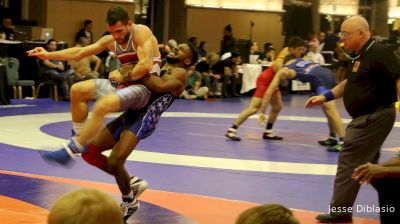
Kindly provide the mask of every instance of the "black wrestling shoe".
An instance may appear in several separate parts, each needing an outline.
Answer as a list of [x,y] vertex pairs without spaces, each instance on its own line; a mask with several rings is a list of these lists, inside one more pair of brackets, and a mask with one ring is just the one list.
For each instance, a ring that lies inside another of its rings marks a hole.
[[241,138],[237,135],[236,130],[237,129],[229,128],[226,133],[225,136],[230,139],[234,141],[241,141]]
[[121,202],[121,208],[123,216],[124,221],[126,222],[137,210],[140,206],[139,201],[135,199],[133,199],[133,200],[129,202],[125,201]]
[[322,223],[348,223],[352,222],[352,215],[347,213],[327,213],[325,214],[321,214],[316,216],[315,219]]
[[145,180],[139,178],[135,176],[132,176],[130,179],[130,187],[133,193],[134,198],[137,199],[148,187],[148,182]]
[[338,141],[336,139],[328,138],[327,139],[318,141],[319,144],[323,146],[327,146],[331,147],[337,145],[338,143]]
[[262,138],[268,140],[283,140],[283,137],[278,136],[270,132],[264,132]]

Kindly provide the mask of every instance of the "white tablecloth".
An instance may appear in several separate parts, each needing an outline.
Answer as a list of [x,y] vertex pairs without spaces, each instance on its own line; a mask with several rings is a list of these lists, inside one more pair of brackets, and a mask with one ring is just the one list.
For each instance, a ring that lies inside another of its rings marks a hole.
[[239,69],[241,69],[243,75],[242,80],[242,85],[240,93],[244,93],[256,88],[256,85],[257,77],[261,74],[262,70],[262,66],[258,64],[245,64],[239,67]]

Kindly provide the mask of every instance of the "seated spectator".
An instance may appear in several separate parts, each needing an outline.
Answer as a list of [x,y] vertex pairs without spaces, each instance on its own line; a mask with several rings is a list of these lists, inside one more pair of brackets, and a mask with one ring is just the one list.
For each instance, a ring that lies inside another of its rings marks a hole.
[[[75,81],[80,81],[90,79],[94,79],[99,77],[98,69],[99,69],[101,63],[101,59],[98,57],[94,55],[92,55],[84,58],[78,61],[71,60],[67,62],[71,67],[71,68],[75,70]],[[88,39],[85,37],[81,37],[76,45],[76,47],[83,47],[88,45],[89,43]],[[92,64],[94,64],[93,69],[92,68]]]
[[287,208],[281,205],[275,204],[265,204],[267,205],[262,205],[251,208],[242,212],[236,220],[236,224],[299,224],[299,221],[294,217],[292,212]]
[[49,213],[47,221],[48,224],[111,224],[109,223],[120,224],[124,223],[122,217],[122,213],[120,208],[114,199],[110,196],[102,192],[92,189],[81,189],[66,194],[56,201]]
[[[209,90],[209,97],[215,97],[217,95],[217,84],[219,79],[221,79],[221,75],[213,74],[212,68],[219,60],[220,59],[218,54],[214,52],[211,52],[207,55],[206,60],[203,60],[196,64],[195,70],[199,72],[201,74],[203,83]],[[220,96],[222,94],[220,93],[219,93]]]
[[262,64],[266,64],[270,63],[275,60],[276,56],[276,52],[274,48],[270,45],[266,47],[265,46],[267,45],[264,45],[264,52],[261,54],[259,59],[260,59]]
[[89,44],[92,44],[93,42],[93,35],[92,31],[93,25],[93,21],[89,20],[85,20],[83,25],[85,26],[77,33],[75,38],[75,42],[78,43],[80,38],[82,37],[86,37],[88,41]]
[[11,18],[7,17],[6,17],[2,19],[2,23],[0,27],[0,35],[5,35],[5,39],[8,40],[14,40],[15,38],[15,32],[13,28],[12,27],[12,22]]
[[314,42],[312,43],[310,43],[310,47],[309,51],[304,57],[305,60],[308,61],[320,64],[322,65],[325,64],[325,60],[322,54],[318,52],[318,44]]
[[[61,83],[62,88],[64,96],[65,99],[69,99],[70,95],[69,91],[74,81],[74,70],[72,69],[65,69],[64,63],[63,61],[55,60],[44,60],[39,62],[42,70],[42,75],[41,79],[44,80],[49,79],[49,78],[53,80]],[[47,51],[52,52],[56,50],[57,48],[57,42],[55,39],[51,39],[47,42],[46,47]]]
[[171,50],[172,49],[178,46],[177,41],[173,39],[169,39],[166,44],[159,44],[159,49],[163,63],[164,64],[165,64],[167,55]]
[[389,224],[394,223],[394,220],[400,220],[400,196],[398,192],[400,188],[400,152],[395,157],[383,163],[379,164],[374,164],[368,163],[360,166],[355,169],[352,177],[361,184],[363,183],[366,184],[370,183],[377,190],[379,199],[379,204],[380,208],[384,208],[385,211],[380,210],[380,219],[382,224]]
[[[109,73],[114,70],[119,69],[120,63],[119,65],[119,61],[114,52],[115,51],[105,50],[95,56],[99,57],[101,60],[101,64],[99,70],[99,77],[108,79]],[[103,36],[112,34],[108,31],[103,32]]]
[[255,41],[251,41],[251,45],[249,49],[249,58],[248,62],[253,64],[261,62],[260,58],[261,54],[262,53],[257,50],[259,50],[258,43]]
[[186,88],[182,93],[182,97],[186,99],[206,99],[208,98],[209,88],[205,86],[202,86],[202,79],[201,74],[197,71],[193,68],[189,69],[188,72],[188,77],[186,83]]
[[237,93],[237,86],[242,83],[241,82],[241,77],[239,73],[237,71],[237,67],[241,62],[241,57],[238,52],[234,51],[235,52],[231,52],[231,57],[219,61],[213,66],[212,67],[213,74],[221,76],[221,79],[219,79],[223,82],[217,84],[222,84],[217,87],[218,89],[218,93],[220,89],[221,95],[217,94],[217,97],[223,97],[227,98],[233,96],[239,96],[241,95]]
[[320,33],[319,31],[318,38],[318,50],[317,50],[320,54],[323,48],[324,48],[326,37],[326,33],[321,31]]
[[201,58],[205,58],[207,55],[207,42],[205,41],[201,41],[198,48],[198,53],[200,57]]
[[198,46],[198,38],[196,37],[191,37],[187,40],[191,43],[192,43],[195,48],[199,47]]
[[333,29],[330,27],[327,31],[325,40],[324,44],[325,43],[321,51],[335,51],[337,44],[340,40],[339,36],[335,33]]

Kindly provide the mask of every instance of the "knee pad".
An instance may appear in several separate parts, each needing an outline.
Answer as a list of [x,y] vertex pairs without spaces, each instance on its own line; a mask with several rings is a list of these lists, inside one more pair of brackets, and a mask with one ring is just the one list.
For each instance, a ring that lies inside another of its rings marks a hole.
[[103,155],[102,156],[102,151],[100,148],[93,144],[89,144],[88,146],[88,150],[86,153],[82,153],[81,155],[84,160],[88,163],[92,165],[101,169],[103,169],[104,168],[106,163],[107,163],[107,157]]

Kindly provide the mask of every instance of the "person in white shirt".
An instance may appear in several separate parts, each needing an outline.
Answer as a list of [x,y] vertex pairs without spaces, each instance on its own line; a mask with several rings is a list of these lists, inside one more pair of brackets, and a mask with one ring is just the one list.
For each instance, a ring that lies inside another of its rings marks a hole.
[[318,44],[313,42],[311,43],[310,44],[310,49],[306,56],[304,58],[305,60],[317,63],[322,65],[325,64],[325,60],[322,54],[318,52]]

